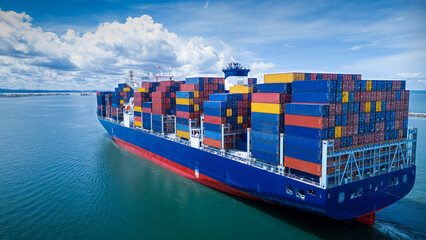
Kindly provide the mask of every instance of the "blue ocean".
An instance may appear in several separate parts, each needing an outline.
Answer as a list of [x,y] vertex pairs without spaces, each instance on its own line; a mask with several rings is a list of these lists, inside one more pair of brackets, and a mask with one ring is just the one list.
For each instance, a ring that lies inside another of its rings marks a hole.
[[[96,98],[92,96],[48,96],[40,97],[0,98],[0,239],[426,239],[426,118],[409,118],[409,126],[419,128],[417,151],[417,176],[414,188],[404,199],[376,214],[376,226],[369,226],[353,221],[337,221],[283,207],[279,207],[240,198],[217,191],[182,177],[122,148],[113,142],[96,119]],[[411,91],[410,112],[426,113],[426,91]]]

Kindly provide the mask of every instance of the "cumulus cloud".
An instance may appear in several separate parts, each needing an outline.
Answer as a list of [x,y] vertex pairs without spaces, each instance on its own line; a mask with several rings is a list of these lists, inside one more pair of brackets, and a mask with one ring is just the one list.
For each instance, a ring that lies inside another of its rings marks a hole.
[[221,68],[228,61],[232,60],[230,47],[223,42],[219,42],[219,50],[209,45],[206,40],[200,37],[194,37],[186,40],[181,38],[176,34],[170,32],[161,24],[157,23],[148,15],[133,18],[129,16],[124,23],[112,22],[101,23],[94,32],[80,33],[70,29],[63,35],[59,36],[51,32],[45,32],[41,28],[31,25],[32,18],[27,14],[0,10],[0,87],[7,88],[15,88],[18,84],[20,88],[43,89],[108,89],[124,78],[129,69],[133,69],[136,74],[142,74],[145,67],[159,65],[164,69],[170,69],[170,73],[182,78],[192,74],[208,74],[221,75]]
[[275,67],[275,64],[271,63],[258,62],[254,62],[250,65],[251,75],[254,77],[258,78],[258,83],[263,83],[263,77],[266,72],[271,69]]
[[398,78],[416,78],[421,77],[424,75],[420,72],[414,73],[406,72],[404,73],[397,73],[396,76]]

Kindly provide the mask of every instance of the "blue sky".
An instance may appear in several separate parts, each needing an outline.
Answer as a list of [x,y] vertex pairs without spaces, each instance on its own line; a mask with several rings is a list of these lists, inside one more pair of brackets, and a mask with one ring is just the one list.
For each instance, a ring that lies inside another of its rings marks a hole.
[[306,72],[361,73],[364,79],[407,79],[409,89],[426,89],[426,1],[285,1],[121,1],[117,0],[101,1],[8,1],[0,2],[0,88],[61,89],[109,89],[124,79],[128,70],[132,68],[137,76],[158,64],[181,80],[186,76],[207,75],[221,75],[221,67],[231,60],[235,60],[252,69],[252,75],[261,78],[266,73],[299,71]]

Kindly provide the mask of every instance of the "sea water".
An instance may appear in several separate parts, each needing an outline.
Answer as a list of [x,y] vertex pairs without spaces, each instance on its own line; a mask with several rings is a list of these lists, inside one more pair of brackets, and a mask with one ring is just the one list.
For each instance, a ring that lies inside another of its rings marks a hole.
[[[126,150],[114,143],[96,119],[96,98],[83,96],[52,96],[42,97],[0,98],[0,239],[349,239],[417,239],[426,238],[426,229],[424,225],[426,217],[426,119],[410,118],[409,125],[419,129],[417,155],[417,179],[413,190],[401,201],[377,213],[377,224],[373,227],[353,221],[337,221],[284,207],[274,206],[229,195],[212,189],[187,179]],[[414,92],[411,96],[411,111],[426,113],[426,92]]]

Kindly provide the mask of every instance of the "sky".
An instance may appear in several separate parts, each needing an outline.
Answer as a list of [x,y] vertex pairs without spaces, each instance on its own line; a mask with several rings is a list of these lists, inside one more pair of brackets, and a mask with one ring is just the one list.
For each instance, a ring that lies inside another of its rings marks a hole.
[[149,71],[158,71],[175,76],[178,81],[190,76],[223,76],[221,70],[228,62],[236,61],[251,69],[249,76],[258,77],[261,83],[264,73],[299,72],[355,73],[369,80],[400,79],[407,80],[407,88],[413,90],[426,90],[426,0],[409,0],[341,1],[337,0],[261,1],[163,1],[140,1],[102,0],[95,1],[73,0],[38,1],[28,0],[1,0],[0,5],[0,88],[13,88],[60,90],[109,90],[125,80],[131,68],[137,78]]

